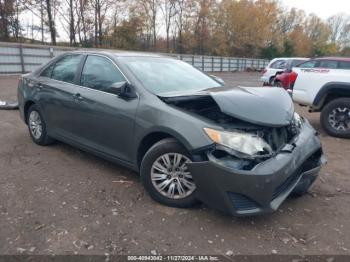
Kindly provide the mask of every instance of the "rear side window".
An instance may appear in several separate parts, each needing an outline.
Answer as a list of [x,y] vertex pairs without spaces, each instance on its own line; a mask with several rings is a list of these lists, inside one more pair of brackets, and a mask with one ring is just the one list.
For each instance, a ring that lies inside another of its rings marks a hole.
[[317,67],[322,68],[336,69],[338,66],[338,61],[328,60],[321,60],[318,65]]
[[350,62],[348,62],[340,61],[338,65],[338,68],[341,69],[350,69]]
[[270,68],[277,69],[282,69],[286,68],[287,65],[286,60],[277,60],[271,64]]
[[104,57],[92,55],[89,55],[85,63],[80,80],[80,84],[83,86],[94,89],[108,92],[108,89],[113,83],[126,81],[122,74],[110,60]]
[[60,60],[56,62],[55,66],[52,72],[51,78],[61,81],[69,83],[74,83],[75,76],[82,57],[82,55],[67,55]]
[[317,63],[317,61],[315,60],[311,60],[313,61],[308,61],[304,63],[300,64],[297,66],[295,67],[306,68],[315,68]]

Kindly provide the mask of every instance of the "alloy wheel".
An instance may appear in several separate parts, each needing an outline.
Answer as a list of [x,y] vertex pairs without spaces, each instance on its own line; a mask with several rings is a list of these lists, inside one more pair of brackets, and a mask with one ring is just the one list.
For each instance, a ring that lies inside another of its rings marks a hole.
[[330,124],[335,130],[340,131],[346,131],[350,130],[350,108],[346,107],[338,107],[334,109],[333,109],[329,115],[328,118],[328,120]]
[[160,194],[171,199],[181,199],[186,197],[192,194],[196,188],[196,187],[191,174],[188,169],[187,164],[192,161],[186,156],[182,154],[178,153],[167,153],[162,155],[156,159],[151,168],[151,177],[152,183],[154,187]]
[[33,137],[38,140],[42,136],[43,128],[41,118],[38,112],[36,111],[32,111],[29,116],[29,123],[30,131]]

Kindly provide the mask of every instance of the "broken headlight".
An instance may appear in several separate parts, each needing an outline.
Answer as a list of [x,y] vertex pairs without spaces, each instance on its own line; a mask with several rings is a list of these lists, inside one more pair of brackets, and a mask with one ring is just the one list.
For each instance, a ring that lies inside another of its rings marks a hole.
[[224,131],[220,131],[208,128],[204,128],[204,130],[211,140],[216,143],[232,150],[239,153],[241,157],[247,156],[251,157],[256,156],[264,156],[269,155],[273,153],[271,146],[265,142],[262,138],[254,134],[239,132],[236,131],[232,132]]

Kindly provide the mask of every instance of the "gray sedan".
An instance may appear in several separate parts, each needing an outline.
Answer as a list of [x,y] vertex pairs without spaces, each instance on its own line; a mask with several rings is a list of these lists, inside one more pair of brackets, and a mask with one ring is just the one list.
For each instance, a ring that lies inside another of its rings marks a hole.
[[89,52],[79,51],[64,54],[54,59],[34,72],[21,77],[18,88],[18,98],[21,117],[27,125],[32,139],[37,145],[47,145],[57,140],[64,142],[130,168],[139,172],[144,186],[153,199],[168,206],[187,207],[201,201],[212,207],[234,215],[249,215],[272,212],[291,194],[303,195],[314,181],[320,168],[325,161],[317,134],[307,121],[294,112],[293,104],[287,93],[281,89],[225,86],[221,81],[205,74],[184,62],[159,55],[124,52]]

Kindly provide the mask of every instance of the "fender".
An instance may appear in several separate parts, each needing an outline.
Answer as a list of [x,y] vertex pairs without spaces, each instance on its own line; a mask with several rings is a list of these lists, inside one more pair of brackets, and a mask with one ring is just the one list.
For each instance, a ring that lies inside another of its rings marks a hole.
[[177,131],[165,126],[155,126],[149,129],[148,129],[140,134],[135,138],[134,143],[135,150],[133,153],[134,170],[139,171],[139,160],[140,147],[143,140],[148,136],[153,134],[160,133],[166,135],[175,139],[180,143],[191,153],[192,153],[191,147],[189,141],[182,135],[178,132]]
[[320,109],[324,106],[326,98],[330,95],[345,96],[350,96],[350,83],[344,82],[330,82],[321,87],[313,102],[313,108],[316,109]]
[[[135,144],[139,146],[143,140],[143,139],[152,134],[157,133],[163,133],[168,135],[178,140],[186,149],[190,151],[191,146],[187,139],[177,131],[165,126],[155,126],[149,129],[148,129],[135,139]],[[137,154],[138,149],[135,153]]]

